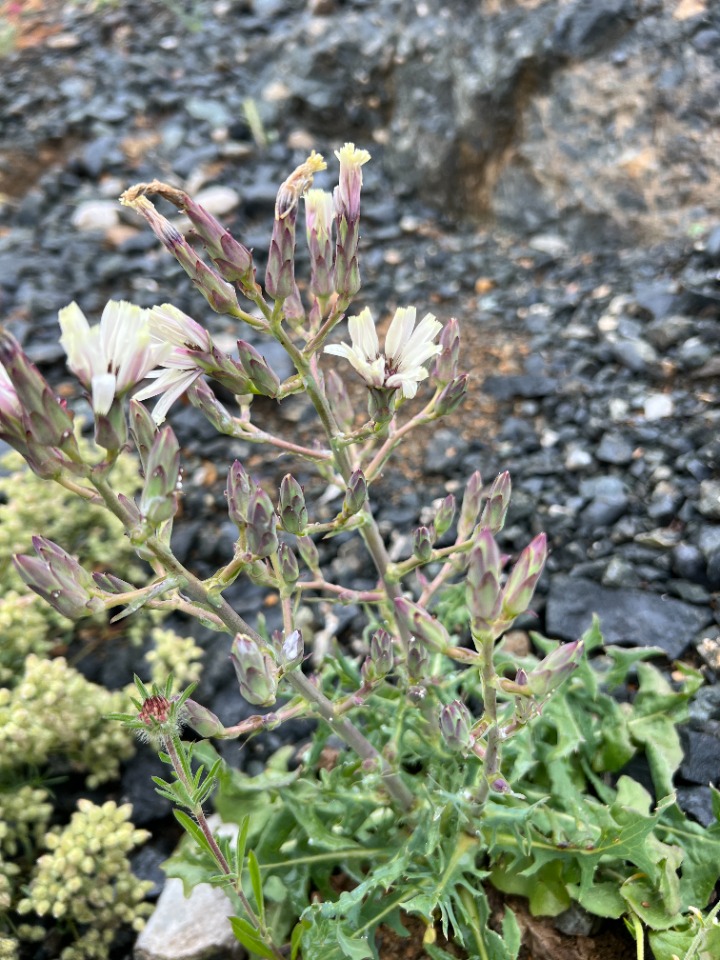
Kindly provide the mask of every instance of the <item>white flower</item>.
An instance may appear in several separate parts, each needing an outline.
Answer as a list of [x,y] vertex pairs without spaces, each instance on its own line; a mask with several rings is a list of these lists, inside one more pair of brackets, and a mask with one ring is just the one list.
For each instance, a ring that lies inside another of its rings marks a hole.
[[375,325],[370,311],[366,308],[357,316],[350,317],[348,324],[351,342],[325,346],[326,353],[346,358],[369,386],[378,388],[401,389],[404,398],[411,398],[415,396],[419,382],[429,377],[423,363],[440,352],[442,346],[433,342],[443,325],[428,313],[415,329],[416,309],[411,307],[397,309],[385,339],[385,352],[381,354]]
[[144,379],[150,369],[169,353],[171,347],[152,338],[149,322],[149,311],[126,302],[108,301],[99,324],[91,327],[81,309],[75,302],[59,311],[59,318],[62,334],[60,341],[66,353],[69,367],[87,389],[91,389],[93,410],[97,414],[107,414],[116,395],[120,396]]
[[11,420],[20,420],[22,417],[22,409],[14,386],[3,365],[0,363],[0,416],[4,416]]
[[170,354],[163,359],[161,368],[148,372],[146,376],[155,381],[136,393],[133,399],[144,400],[162,394],[161,398],[153,408],[152,417],[158,425],[164,422],[168,411],[171,406],[203,373],[186,349],[178,347],[172,347]]
[[204,352],[208,352],[212,347],[212,341],[207,330],[182,311],[168,303],[152,307],[149,312],[149,321],[151,333],[157,340],[176,346]]

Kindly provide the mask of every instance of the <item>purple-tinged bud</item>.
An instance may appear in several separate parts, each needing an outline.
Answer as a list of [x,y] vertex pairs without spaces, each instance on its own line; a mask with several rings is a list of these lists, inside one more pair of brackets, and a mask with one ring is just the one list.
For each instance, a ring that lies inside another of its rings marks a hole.
[[230,519],[240,529],[244,529],[248,520],[250,499],[253,487],[249,476],[240,462],[236,459],[231,466],[228,475],[226,494],[228,501],[228,511]]
[[279,661],[283,674],[287,674],[301,664],[304,656],[304,643],[301,630],[294,630],[284,639],[280,649]]
[[434,538],[434,534],[428,526],[421,526],[414,531],[413,540],[413,553],[421,562],[426,563],[432,558]]
[[505,471],[496,477],[491,487],[479,524],[484,527],[489,527],[493,534],[499,533],[504,525],[511,497],[511,480],[509,472]]
[[255,557],[259,559],[268,557],[277,552],[278,547],[277,532],[277,517],[270,498],[261,487],[256,486],[250,497],[246,531],[248,551]]
[[395,609],[397,614],[416,638],[420,640],[430,648],[437,651],[442,652],[452,645],[448,632],[441,622],[433,617],[421,606],[401,597],[394,600]]
[[278,549],[278,555],[282,577],[285,583],[289,585],[296,583],[300,575],[298,563],[297,559],[292,549],[285,543],[281,543]]
[[331,193],[317,189],[311,189],[305,195],[306,232],[310,258],[311,272],[310,291],[315,297],[324,298],[328,297],[334,292],[333,273],[334,246],[332,240],[332,228],[334,212],[333,197]]
[[118,501],[125,511],[129,519],[132,524],[138,524],[143,520],[138,507],[134,500],[121,493],[117,495]]
[[179,444],[171,427],[167,426],[159,430],[155,437],[147,458],[145,473],[145,481],[140,500],[140,514],[155,526],[162,523],[174,516],[178,505],[178,485],[180,470]]
[[496,777],[490,784],[490,790],[495,793],[500,794],[507,794],[512,793],[510,786],[504,778],[500,777]]
[[111,594],[119,594],[135,589],[133,585],[112,574],[97,572],[93,572],[92,577],[94,584],[104,592]]
[[265,359],[257,350],[244,340],[238,340],[237,344],[240,362],[249,380],[259,393],[268,397],[275,398],[281,382],[274,371],[270,368]]
[[458,376],[458,368],[460,347],[459,326],[456,318],[451,318],[443,328],[438,341],[442,349],[435,359],[433,378],[439,384],[448,384]]
[[450,494],[443,499],[436,513],[433,523],[434,530],[437,538],[441,537],[445,534],[452,524],[455,515],[456,507],[456,501],[454,496]]
[[230,433],[234,425],[233,419],[227,410],[217,399],[214,393],[205,380],[201,378],[194,381],[187,391],[187,396],[193,406],[199,409],[213,427],[220,433]]
[[251,704],[268,706],[275,703],[278,679],[278,667],[267,652],[261,650],[251,638],[238,633],[233,640],[230,658],[236,673],[241,695]]
[[475,471],[468,480],[465,489],[458,522],[458,541],[462,542],[468,539],[475,527],[482,503],[482,492],[483,484],[482,477],[479,471]]
[[368,414],[370,419],[378,424],[384,424],[389,422],[392,418],[395,412],[398,391],[396,389],[384,388],[379,388],[368,386]]
[[414,682],[418,682],[425,679],[428,671],[430,661],[428,653],[423,643],[416,638],[412,638],[408,646],[407,659],[407,669],[410,680]]
[[386,676],[392,669],[394,665],[394,645],[392,636],[385,630],[380,628],[371,636],[369,651],[369,659],[373,676],[373,679],[380,679]]
[[541,533],[524,549],[509,576],[502,595],[502,606],[504,619],[512,619],[527,610],[533,595],[538,580],[542,572],[547,556],[547,539],[545,534]]
[[584,645],[581,639],[573,642],[561,644],[541,661],[527,676],[527,685],[534,696],[539,700],[544,700],[568,678],[578,668],[584,653]]
[[116,452],[120,450],[126,445],[128,438],[128,430],[123,401],[116,396],[113,400],[107,413],[95,412],[95,429],[94,434],[97,445],[111,452]]
[[148,457],[158,432],[158,428],[154,420],[143,404],[131,398],[129,405],[130,433],[136,448],[144,471],[146,471]]
[[234,238],[226,228],[221,224],[206,210],[186,194],[182,194],[182,201],[178,206],[190,220],[196,232],[203,242],[210,256],[223,278],[229,282],[239,282],[242,287],[257,291],[257,286],[254,281],[254,266],[251,252]]
[[296,223],[298,201],[312,185],[314,174],[325,169],[326,165],[322,157],[313,151],[306,161],[295,169],[279,189],[276,200],[273,230],[269,252],[265,286],[268,294],[277,300],[284,300],[293,296],[295,289],[294,267]]
[[454,379],[445,386],[436,401],[434,408],[437,416],[444,416],[451,413],[464,401],[467,391],[467,374],[462,374]]
[[331,368],[325,373],[325,386],[329,402],[335,418],[340,428],[346,431],[350,431],[354,425],[355,415],[345,384],[341,377]]
[[145,698],[143,702],[140,710],[138,714],[138,719],[146,726],[151,729],[164,726],[170,721],[172,708],[170,702],[164,695],[156,695]]
[[226,729],[219,719],[212,711],[191,699],[185,699],[183,706],[184,718],[189,726],[199,735],[204,738],[223,737]]
[[14,565],[19,575],[28,586],[61,614],[71,619],[78,619],[92,615],[104,609],[105,605],[98,595],[97,587],[91,575],[71,556],[51,541],[35,535],[32,539],[33,546],[38,556],[17,555],[13,557]]
[[314,573],[318,573],[320,569],[320,560],[318,551],[316,545],[309,536],[305,535],[297,537],[297,546],[303,560],[309,569]]
[[215,271],[202,261],[192,247],[177,229],[163,216],[156,209],[150,200],[141,192],[147,185],[141,184],[126,191],[120,198],[121,203],[134,209],[144,218],[163,245],[173,254],[213,310],[221,314],[238,315],[239,305],[234,288]]
[[360,288],[360,278],[357,254],[359,236],[360,198],[362,183],[362,165],[370,159],[368,151],[356,149],[353,143],[346,143],[340,151],[336,151],[336,156],[340,162],[339,185],[335,188],[333,197],[336,223],[336,247],[334,288],[343,299],[351,299]]
[[288,473],[282,480],[280,491],[280,497],[279,512],[281,524],[287,532],[298,535],[302,535],[308,524],[308,515],[303,490],[297,480]]
[[364,506],[367,500],[367,485],[363,471],[357,468],[351,475],[348,481],[342,508],[342,516],[347,519],[358,513]]
[[213,347],[210,353],[204,355],[197,353],[193,356],[197,366],[210,377],[223,385],[236,395],[242,395],[257,392],[248,378],[240,362],[235,360],[219,350],[217,347]]
[[502,602],[502,593],[500,588],[501,558],[497,544],[488,528],[483,528],[479,533],[470,556],[467,574],[467,582],[466,597],[469,610],[474,620],[481,621],[480,629],[487,629],[487,626],[499,618]]
[[442,708],[439,722],[441,734],[446,745],[454,752],[459,752],[465,754],[473,747],[474,739],[471,730],[473,723],[473,719],[466,705],[460,700],[454,700]]

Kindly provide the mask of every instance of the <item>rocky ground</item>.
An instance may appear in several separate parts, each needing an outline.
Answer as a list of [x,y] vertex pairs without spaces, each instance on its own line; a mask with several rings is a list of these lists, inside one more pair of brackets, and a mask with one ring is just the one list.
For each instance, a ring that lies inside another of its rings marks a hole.
[[[716,599],[720,584],[720,359],[720,209],[712,192],[711,88],[720,58],[720,17],[699,0],[679,3],[499,2],[468,6],[465,28],[478,30],[475,49],[496,50],[493,60],[466,53],[465,70],[457,68],[458,21],[439,4],[321,0],[145,4],[129,1],[96,5],[4,3],[11,47],[0,62],[0,315],[49,377],[63,382],[56,310],[74,299],[95,317],[110,296],[148,305],[168,299],[228,339],[234,332],[223,318],[206,314],[176,264],[115,198],[131,183],[159,177],[177,183],[209,205],[264,260],[277,186],[311,148],[328,155],[347,139],[369,148],[364,205],[361,303],[384,315],[407,303],[462,322],[471,398],[462,412],[402,459],[379,487],[377,515],[391,548],[398,550],[432,498],[459,491],[470,472],[512,472],[515,495],[502,546],[515,551],[544,528],[552,546],[533,625],[555,638],[574,639],[597,611],[610,642],[663,646],[669,660],[684,656],[704,665],[710,683],[696,703],[679,790],[684,805],[703,821],[711,818],[708,784],[720,771],[720,626]],[[234,536],[224,514],[224,468],[233,456],[249,462],[255,474],[280,475],[290,467],[240,443],[208,439],[205,421],[185,405],[172,420],[185,450],[186,492],[176,549],[203,576],[228,557]],[[678,111],[665,116],[649,158],[644,129],[631,141],[647,90],[638,75],[653,62],[670,105],[677,90]],[[234,685],[223,656],[206,670],[204,697],[226,720],[237,720]],[[572,86],[596,70],[604,79],[597,96],[608,98],[603,128],[587,101],[579,106],[587,139],[571,129]],[[141,760],[123,782],[141,825],[151,825],[166,813],[147,788]],[[356,584],[371,576],[350,540],[323,559]],[[305,409],[296,402],[261,409],[280,430],[302,433]],[[263,594],[245,589],[236,599],[250,620],[262,609]],[[88,666],[88,672],[108,682],[125,653]],[[440,56],[444,37],[454,51],[454,76]],[[611,159],[613,137],[623,139],[623,151]],[[352,609],[336,627],[348,635]],[[629,120],[628,82],[637,94]],[[251,767],[258,759],[246,749],[240,760]],[[614,63],[616,99],[607,92]],[[622,182],[616,171],[636,157]],[[149,852],[147,869],[164,854]],[[282,359],[267,355],[282,374]]]

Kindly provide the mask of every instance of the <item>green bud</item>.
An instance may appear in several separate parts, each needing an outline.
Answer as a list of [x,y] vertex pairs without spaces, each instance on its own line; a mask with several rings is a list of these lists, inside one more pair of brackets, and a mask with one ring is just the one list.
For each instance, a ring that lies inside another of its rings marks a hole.
[[421,606],[402,597],[394,599],[394,604],[396,612],[416,638],[420,640],[430,648],[442,652],[452,645],[448,632],[441,622],[433,617]]
[[479,524],[484,527],[489,527],[493,534],[498,534],[504,525],[511,497],[511,480],[509,472],[505,471],[496,477],[491,487]]
[[466,705],[460,700],[455,700],[442,708],[439,724],[441,734],[447,746],[454,752],[466,753],[473,747],[474,739],[471,730],[473,723],[473,719]]
[[32,543],[38,556],[17,555],[13,556],[13,563],[22,580],[36,593],[61,614],[71,619],[78,619],[92,615],[105,607],[93,578],[76,560],[55,543],[43,537],[33,536]]
[[186,699],[183,705],[184,717],[189,726],[203,738],[218,737],[222,737],[225,732],[224,726],[216,715],[207,708],[203,706],[191,699]]
[[394,646],[392,636],[385,630],[380,627],[372,636],[370,641],[369,656],[369,660],[372,666],[372,670],[373,678],[379,679],[385,676],[392,670],[394,663]]
[[368,412],[370,420],[378,424],[384,424],[389,422],[395,413],[396,397],[397,392],[395,389],[385,388],[368,387]]
[[342,512],[343,518],[350,518],[359,512],[363,507],[367,499],[367,484],[362,470],[356,469],[351,475],[348,481],[343,504]]
[[431,529],[426,526],[421,526],[415,530],[413,537],[413,553],[418,559],[424,563],[429,561],[432,556],[434,537]]
[[143,404],[131,398],[129,405],[130,433],[137,450],[143,468],[146,472],[148,457],[158,431],[158,427],[152,417]]
[[267,652],[261,650],[251,638],[238,633],[233,641],[230,659],[233,664],[242,696],[251,704],[268,706],[275,703],[278,679],[278,667]]
[[194,407],[200,410],[212,426],[220,433],[230,433],[233,427],[233,419],[227,410],[217,399],[214,393],[204,379],[200,377],[187,389],[187,396]]
[[468,539],[475,527],[482,503],[482,492],[483,484],[481,475],[479,471],[475,471],[467,482],[463,498],[458,525],[458,540],[463,541]]
[[538,580],[542,572],[547,556],[547,541],[545,533],[541,533],[524,549],[509,576],[502,595],[502,610],[504,619],[513,619],[527,610],[533,595]]
[[178,495],[177,493],[180,469],[179,444],[171,427],[167,426],[158,431],[147,458],[145,481],[140,501],[140,513],[153,525],[157,525],[171,518],[177,510]]
[[281,543],[278,549],[278,555],[282,577],[285,583],[289,585],[296,583],[300,575],[297,558],[291,548],[285,543]]
[[430,662],[428,653],[422,642],[415,638],[412,638],[408,646],[407,661],[407,667],[409,678],[414,682],[419,682],[426,678]]
[[435,403],[435,412],[437,416],[444,416],[454,412],[457,408],[464,400],[467,392],[467,374],[462,374],[454,379],[444,387],[441,393]]
[[276,530],[277,524],[277,518],[270,498],[261,487],[256,486],[250,497],[246,531],[248,551],[255,557],[259,559],[269,557],[277,551],[278,543]]
[[433,378],[439,384],[448,384],[458,376],[458,368],[460,347],[459,326],[456,318],[451,318],[443,328],[438,341],[442,349],[435,359]]
[[481,629],[487,629],[488,625],[497,620],[500,614],[502,596],[500,587],[501,561],[499,550],[491,531],[486,527],[479,531],[474,548],[471,552],[468,566],[466,596],[468,607],[474,620],[482,621]]
[[445,534],[452,524],[455,515],[456,507],[455,498],[451,493],[443,499],[438,509],[432,524],[437,538],[441,538]]
[[280,491],[280,505],[279,513],[282,526],[287,532],[298,535],[302,535],[308,523],[308,516],[302,487],[292,475],[288,474],[282,480]]
[[237,344],[240,362],[244,371],[248,378],[259,393],[272,398],[276,397],[281,381],[267,363],[265,359],[257,350],[244,340],[238,340]]
[[228,501],[228,511],[230,519],[240,530],[244,530],[248,518],[250,498],[252,490],[252,484],[249,476],[240,462],[236,459],[229,470],[227,486],[225,493]]
[[527,685],[533,695],[539,700],[543,700],[562,684],[577,668],[583,658],[584,646],[582,639],[569,643],[561,644],[541,661],[527,676]]
[[297,537],[297,546],[303,560],[310,570],[314,573],[318,572],[320,565],[319,554],[316,545],[308,535]]

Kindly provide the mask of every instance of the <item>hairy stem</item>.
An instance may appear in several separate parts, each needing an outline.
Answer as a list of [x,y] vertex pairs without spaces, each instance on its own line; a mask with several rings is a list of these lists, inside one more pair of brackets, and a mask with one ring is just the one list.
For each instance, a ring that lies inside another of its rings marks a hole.
[[483,633],[481,640],[482,665],[481,670],[481,680],[484,709],[484,717],[489,724],[487,731],[487,745],[485,751],[483,778],[476,795],[476,802],[480,805],[485,803],[492,783],[498,775],[500,767],[500,731],[498,723],[497,706],[497,696],[495,684],[497,677],[493,660],[494,646],[494,637],[489,633]]

